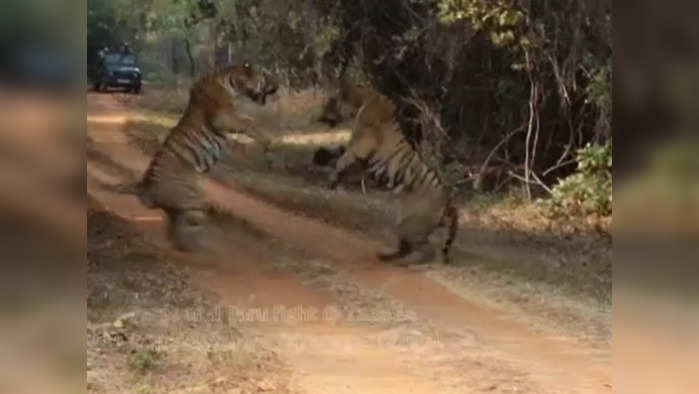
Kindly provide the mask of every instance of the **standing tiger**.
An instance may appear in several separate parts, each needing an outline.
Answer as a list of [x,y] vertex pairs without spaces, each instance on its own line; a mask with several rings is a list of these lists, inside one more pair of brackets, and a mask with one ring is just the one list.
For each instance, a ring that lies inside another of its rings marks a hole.
[[442,249],[443,262],[449,262],[449,251],[458,227],[457,211],[451,202],[450,194],[436,171],[429,167],[403,136],[395,114],[396,107],[388,98],[366,87],[347,84],[343,82],[334,97],[330,98],[324,106],[320,119],[332,126],[354,116],[350,140],[346,147],[333,150],[321,148],[314,157],[314,164],[325,165],[332,159],[333,153],[339,155],[330,179],[330,187],[334,189],[341,180],[347,169],[357,161],[361,162],[374,178],[383,180],[396,194],[403,192],[398,199],[398,215],[394,232],[398,245],[393,249],[379,253],[378,257],[385,261],[402,258],[412,253],[418,253],[416,261],[423,262],[431,260],[434,256],[434,251],[427,240],[430,234],[441,226],[448,226],[448,234]]
[[272,139],[254,127],[254,117],[263,110],[267,95],[274,94],[278,88],[278,84],[270,74],[253,69],[247,62],[240,66],[232,66],[203,76],[191,86],[188,105],[179,121],[169,133],[159,150],[152,159],[142,179],[136,187],[140,199],[147,207],[163,209],[168,217],[168,237],[179,250],[191,250],[199,247],[201,242],[200,236],[205,225],[208,207],[197,181],[202,174],[208,172],[223,154],[227,143],[226,132],[245,133],[268,149]]

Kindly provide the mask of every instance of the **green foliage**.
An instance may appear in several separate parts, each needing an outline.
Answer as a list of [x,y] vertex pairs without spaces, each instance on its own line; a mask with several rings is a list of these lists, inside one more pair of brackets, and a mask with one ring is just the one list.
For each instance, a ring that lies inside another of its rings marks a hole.
[[133,370],[141,373],[145,373],[152,370],[156,368],[162,356],[155,348],[148,348],[140,350],[134,351],[130,356],[128,360],[129,367]]
[[332,46],[332,44],[339,36],[340,32],[337,26],[331,25],[322,25],[319,29],[313,40],[315,50],[319,56],[322,56],[329,52]]
[[611,144],[606,144],[602,145],[598,144],[592,144],[588,143],[585,147],[577,151],[578,171],[589,174],[606,173],[604,174],[610,173],[612,166],[612,153]]
[[438,17],[440,22],[447,25],[462,21],[467,23],[474,32],[485,31],[494,45],[498,47],[510,45],[525,39],[524,34],[519,33],[525,21],[524,13],[511,2],[486,0],[439,0],[438,5]]
[[[612,72],[611,59],[606,59],[606,62],[602,64],[594,64],[598,59],[587,60],[592,64],[590,68],[588,80],[584,90],[584,100],[585,104],[595,109],[598,115],[598,126],[602,127],[601,131],[609,135],[611,128],[612,98]],[[592,58],[588,54],[588,59]]]
[[602,144],[589,144],[577,151],[577,160],[578,164],[576,172],[562,179],[553,187],[551,199],[541,201],[548,209],[552,217],[582,216],[593,214],[604,216],[612,214],[612,151],[610,143]]
[[[593,141],[603,141],[611,136],[611,0],[574,1],[448,0],[378,2],[369,0],[315,0],[321,15],[330,16],[339,30],[335,44],[326,59],[334,66],[344,67],[356,60],[359,67],[373,86],[398,104],[401,126],[407,138],[417,142],[421,139],[437,147],[435,151],[469,166],[482,164],[491,150],[493,159],[506,163],[507,170],[520,174],[523,166],[533,166],[531,170],[538,171],[555,165],[560,157]],[[444,131],[433,139],[418,120],[421,111],[402,103],[417,100],[430,110]],[[530,124],[534,131],[533,145],[526,146],[525,133],[508,138],[512,130],[527,129]],[[439,139],[446,137],[455,143],[463,143],[478,154],[455,149]],[[533,163],[525,163],[527,157],[536,159]]]
[[213,0],[88,0],[87,31],[87,49],[88,65],[94,68],[97,58],[97,52],[104,47],[120,47],[125,41],[139,57],[139,61],[145,80],[160,82],[172,81],[174,74],[197,70],[202,72],[205,68],[200,64],[207,60],[213,46],[212,32],[211,27],[219,23],[219,10]]
[[585,102],[597,106],[600,110],[608,111],[612,109],[611,92],[611,79],[612,73],[611,64],[608,63],[598,67],[592,71],[587,85],[585,88]]

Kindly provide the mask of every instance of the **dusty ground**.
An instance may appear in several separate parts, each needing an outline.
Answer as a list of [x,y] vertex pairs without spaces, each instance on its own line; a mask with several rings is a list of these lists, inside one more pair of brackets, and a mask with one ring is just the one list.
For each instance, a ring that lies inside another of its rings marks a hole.
[[160,392],[457,393],[611,393],[609,308],[591,298],[570,297],[566,286],[502,273],[521,260],[523,265],[536,266],[538,249],[522,242],[499,254],[469,253],[469,242],[459,239],[454,265],[407,268],[378,263],[372,255],[385,239],[381,230],[368,230],[391,216],[380,191],[361,197],[353,187],[334,195],[318,192],[323,181],[307,164],[310,160],[303,136],[314,136],[324,130],[289,131],[303,122],[290,121],[275,132],[286,133],[284,146],[272,159],[272,170],[260,171],[264,165],[252,145],[241,143],[238,150],[203,184],[209,197],[223,212],[210,236],[216,246],[210,254],[184,255],[172,251],[163,239],[160,212],[143,209],[133,196],[112,194],[107,186],[131,181],[147,166],[148,154],[173,117],[143,111],[106,94],[88,94],[88,190],[91,201],[88,222],[88,388],[90,392]]

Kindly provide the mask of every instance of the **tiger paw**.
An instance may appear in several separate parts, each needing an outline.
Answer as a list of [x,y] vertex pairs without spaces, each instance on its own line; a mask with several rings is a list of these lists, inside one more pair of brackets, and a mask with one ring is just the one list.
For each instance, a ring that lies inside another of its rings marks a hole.
[[329,189],[334,190],[336,189],[340,182],[340,177],[338,173],[333,171],[330,175],[329,180]]
[[414,251],[402,258],[401,261],[402,265],[409,266],[425,266],[439,262],[435,258],[435,254],[424,251]]
[[410,245],[406,243],[402,243],[396,248],[382,248],[377,255],[377,258],[382,261],[390,261],[395,260],[401,258],[407,254],[409,254],[411,251]]

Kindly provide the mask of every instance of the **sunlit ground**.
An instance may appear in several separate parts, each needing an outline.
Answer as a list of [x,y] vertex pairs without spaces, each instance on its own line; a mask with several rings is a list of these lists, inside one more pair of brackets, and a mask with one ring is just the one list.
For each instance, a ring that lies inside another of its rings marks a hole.
[[[334,145],[345,144],[349,141],[350,134],[350,130],[339,130],[341,131],[323,132],[293,135],[295,134],[282,135],[279,139],[278,142],[282,145],[310,146],[319,145]],[[232,140],[240,143],[249,144],[253,142],[253,140],[244,134],[232,134],[228,137]]]

